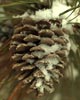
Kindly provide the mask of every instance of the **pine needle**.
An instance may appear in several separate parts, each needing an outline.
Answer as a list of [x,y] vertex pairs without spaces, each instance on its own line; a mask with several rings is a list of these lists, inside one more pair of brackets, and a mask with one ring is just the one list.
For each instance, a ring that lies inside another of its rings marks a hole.
[[80,7],[80,5],[73,7],[61,13],[60,13],[59,17],[60,16],[67,13],[72,10],[76,9]]
[[31,3],[40,3],[39,0],[26,0],[24,1],[17,1],[5,4],[0,4],[0,7],[8,7],[13,6],[22,5],[28,3],[28,4]]

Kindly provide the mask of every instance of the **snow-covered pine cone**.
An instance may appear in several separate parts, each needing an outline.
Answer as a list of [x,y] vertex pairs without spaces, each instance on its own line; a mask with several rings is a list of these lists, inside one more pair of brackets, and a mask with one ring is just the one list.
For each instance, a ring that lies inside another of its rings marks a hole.
[[[68,53],[69,53],[69,40],[68,36],[63,30],[60,24],[60,28],[57,20],[56,23],[56,27],[55,29],[54,24],[52,20],[47,20],[49,21],[43,20],[39,20],[41,21],[34,21],[31,23],[30,21],[30,23],[26,21],[22,22],[21,24],[16,27],[15,26],[15,31],[13,36],[12,37],[11,43],[10,45],[10,49],[13,53],[12,58],[14,62],[13,66],[12,68],[16,70],[18,77],[18,79],[24,83],[25,85],[29,85],[31,89],[36,90],[38,94],[44,94],[44,92],[45,90],[51,93],[54,91],[54,84],[55,82],[59,82],[59,78],[64,75],[63,74],[62,71],[66,65]],[[58,27],[57,25],[58,23]]]

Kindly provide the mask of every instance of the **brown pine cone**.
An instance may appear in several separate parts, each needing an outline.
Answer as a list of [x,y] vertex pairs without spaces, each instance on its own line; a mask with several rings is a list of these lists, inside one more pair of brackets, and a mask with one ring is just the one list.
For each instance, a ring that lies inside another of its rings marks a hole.
[[54,91],[54,84],[55,82],[59,82],[59,78],[63,76],[62,70],[63,70],[66,65],[68,53],[69,53],[69,40],[68,36],[62,29],[62,28],[57,27],[54,29],[52,25],[55,25],[50,21],[52,20],[46,21],[47,20],[43,20],[39,21],[34,21],[34,22],[29,24],[29,21],[27,24],[27,20],[25,24],[23,23],[15,27],[15,31],[13,37],[12,35],[12,40],[10,45],[10,49],[13,53],[12,58],[14,62],[13,67],[11,68],[15,69],[18,76],[18,79],[24,83],[25,85],[29,85],[31,89],[36,90],[38,94],[44,94],[44,92],[45,90],[51,93]]

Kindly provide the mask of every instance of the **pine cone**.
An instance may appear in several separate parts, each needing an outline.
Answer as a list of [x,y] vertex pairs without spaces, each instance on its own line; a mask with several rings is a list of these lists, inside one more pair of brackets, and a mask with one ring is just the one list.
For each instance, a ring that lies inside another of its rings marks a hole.
[[60,26],[60,28],[56,26],[55,30],[54,28],[54,24],[51,20],[45,21],[47,20],[42,20],[38,21],[34,21],[31,23],[30,23],[26,21],[25,24],[22,20],[22,23],[15,27],[14,36],[13,34],[10,46],[10,49],[13,53],[12,58],[14,62],[12,68],[15,69],[19,80],[23,82],[25,85],[29,85],[31,89],[36,90],[39,95],[40,95],[44,94],[44,90],[45,90],[51,93],[54,91],[54,84],[55,82],[59,82],[60,77],[64,76],[63,75],[62,71],[66,65],[68,53],[69,53],[69,41],[68,36],[63,30]]

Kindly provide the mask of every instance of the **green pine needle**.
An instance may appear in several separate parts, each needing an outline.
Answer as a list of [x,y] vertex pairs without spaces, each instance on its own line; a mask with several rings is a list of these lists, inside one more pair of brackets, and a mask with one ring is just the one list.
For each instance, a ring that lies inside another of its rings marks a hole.
[[24,0],[22,1],[17,1],[9,3],[4,4],[0,4],[0,7],[9,7],[13,6],[22,5],[28,3],[28,4],[31,3],[40,3],[40,1],[38,0]]
[[60,16],[64,14],[68,13],[68,12],[78,8],[80,8],[80,5],[76,6],[75,6],[61,13],[60,13],[59,17]]

